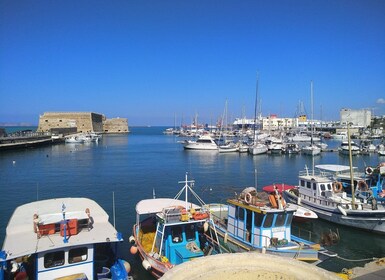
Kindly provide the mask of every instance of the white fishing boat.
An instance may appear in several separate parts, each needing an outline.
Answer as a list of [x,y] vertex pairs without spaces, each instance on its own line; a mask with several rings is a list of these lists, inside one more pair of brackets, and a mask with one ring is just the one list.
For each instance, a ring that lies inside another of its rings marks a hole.
[[349,197],[343,187],[341,182],[330,176],[330,174],[322,169],[315,167],[314,170],[309,170],[301,171],[299,175],[299,185],[293,190],[284,191],[285,199],[290,202],[305,206],[315,212],[319,218],[335,223],[379,233],[385,233],[385,204],[376,202],[379,201],[377,194],[382,192],[382,187],[375,186],[368,188],[364,185],[354,191],[355,195]]
[[[96,279],[100,276],[106,278],[112,273],[114,278],[118,275],[124,276],[116,279],[128,279],[129,263],[114,259],[118,244],[123,241],[122,236],[108,220],[108,215],[95,201],[85,198],[58,198],[32,202],[19,206],[14,212],[9,221],[3,246],[0,256],[0,279]],[[114,262],[116,263],[110,268]]]
[[197,140],[187,140],[183,142],[184,149],[191,150],[218,150],[218,146],[214,139],[208,134],[204,134],[200,136],[199,136]]
[[[129,238],[133,245],[130,251],[134,254],[139,253],[143,267],[151,273],[155,278],[159,278],[170,269],[177,265],[212,253],[212,251],[202,239],[204,231],[208,229],[209,223],[211,223],[209,210],[202,207],[204,203],[192,189],[194,182],[193,180],[188,180],[186,172],[185,180],[178,183],[184,183],[184,186],[174,198],[159,198],[145,199],[138,202],[136,206],[136,222],[133,228],[133,235]],[[189,200],[188,193],[191,193],[200,205],[198,205]],[[184,200],[178,199],[184,192]]]

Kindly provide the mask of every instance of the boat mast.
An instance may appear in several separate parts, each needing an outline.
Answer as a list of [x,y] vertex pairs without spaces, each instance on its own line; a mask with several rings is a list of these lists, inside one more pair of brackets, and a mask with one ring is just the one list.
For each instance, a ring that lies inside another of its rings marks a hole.
[[255,107],[255,111],[254,126],[254,145],[256,145],[257,141],[256,128],[257,124],[257,120],[258,104],[258,93],[259,79],[259,75],[257,71],[256,91]]
[[349,130],[350,125],[348,122],[347,127],[348,140],[349,154],[349,159],[350,175],[351,185],[352,203],[352,209],[354,209],[355,201],[354,186],[353,169],[352,156],[351,145],[351,141],[350,128]]

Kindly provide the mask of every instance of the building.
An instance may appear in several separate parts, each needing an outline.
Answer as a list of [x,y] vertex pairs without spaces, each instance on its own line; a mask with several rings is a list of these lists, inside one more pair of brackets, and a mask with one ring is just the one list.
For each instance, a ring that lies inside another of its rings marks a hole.
[[91,112],[46,112],[39,117],[39,123],[37,131],[40,132],[52,132],[65,134],[86,132],[107,133],[128,133],[128,124],[127,119],[122,118],[114,119],[106,119],[105,115]]
[[129,132],[128,127],[128,120],[125,118],[114,118],[112,119],[105,119],[104,123],[103,124],[103,132],[106,133],[127,133]]
[[345,125],[350,124],[353,126],[365,128],[369,127],[371,124],[371,110],[367,109],[353,110],[344,108],[340,110],[340,122],[341,126],[347,126]]
[[272,130],[270,131],[279,130],[287,130],[291,128],[299,126],[298,125],[298,119],[296,118],[279,118],[275,115],[270,115],[270,117],[264,118],[262,120],[262,129],[265,130]]

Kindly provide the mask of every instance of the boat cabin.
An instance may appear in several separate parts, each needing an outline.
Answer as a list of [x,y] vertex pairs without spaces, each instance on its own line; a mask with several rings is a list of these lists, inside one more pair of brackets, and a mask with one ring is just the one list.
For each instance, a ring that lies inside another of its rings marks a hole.
[[234,199],[228,199],[228,206],[227,231],[241,240],[251,244],[254,247],[269,247],[270,245],[277,246],[284,243],[285,245],[291,241],[291,226],[294,210],[286,209],[288,210],[273,209],[269,207],[257,207],[245,204],[241,201]]
[[6,236],[0,258],[2,265],[0,269],[0,275],[4,272],[4,279],[96,279],[97,273],[101,273],[103,267],[110,267],[114,261],[114,252],[117,248],[111,245],[123,240],[122,237],[108,221],[108,215],[96,202],[85,198],[63,198],[38,201],[20,206],[15,211],[9,222],[6,231]]
[[[202,218],[196,220],[193,218],[189,218],[189,213],[183,209],[179,208],[175,209],[165,209],[160,213],[157,214],[157,228],[155,244],[162,256],[164,256],[174,265],[176,265],[190,260],[194,258],[203,256],[204,254],[202,250],[204,244],[200,244],[199,231],[203,234],[203,229]],[[207,219],[208,215],[203,217]]]

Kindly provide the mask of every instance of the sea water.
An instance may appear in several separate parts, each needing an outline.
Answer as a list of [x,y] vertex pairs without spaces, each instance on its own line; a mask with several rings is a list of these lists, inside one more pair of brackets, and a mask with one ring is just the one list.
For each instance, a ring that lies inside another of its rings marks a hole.
[[[237,195],[246,187],[255,186],[259,189],[266,185],[283,183],[295,185],[298,180],[298,172],[307,166],[310,170],[316,164],[334,164],[349,165],[348,156],[341,156],[336,152],[325,152],[315,158],[299,155],[253,155],[234,153],[218,153],[214,151],[186,151],[179,142],[182,138],[163,134],[164,127],[131,127],[131,134],[113,135],[104,135],[98,143],[80,144],[60,144],[49,146],[0,152],[0,227],[0,242],[4,240],[6,225],[15,208],[22,204],[37,200],[65,197],[88,197],[100,204],[110,216],[110,220],[123,235],[125,241],[119,249],[120,256],[131,262],[134,279],[152,279],[149,273],[143,271],[139,258],[130,255],[128,240],[135,222],[135,206],[140,200],[154,197],[174,197],[183,185],[177,183],[183,181],[187,171],[189,179],[195,179],[194,189],[206,203],[225,203],[226,199]],[[317,221],[306,225],[295,225],[314,232],[313,238],[331,230],[339,233],[341,240],[327,249],[337,252],[343,259],[330,259],[320,266],[339,273],[340,269],[364,265],[371,257],[385,257],[385,240],[382,236],[321,221]],[[377,154],[353,157],[353,164],[362,170],[366,166],[377,166],[381,159]],[[327,140],[328,147],[335,148],[341,143],[333,140]]]

